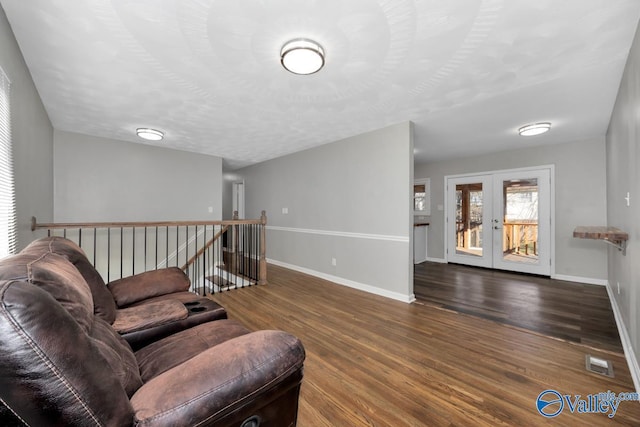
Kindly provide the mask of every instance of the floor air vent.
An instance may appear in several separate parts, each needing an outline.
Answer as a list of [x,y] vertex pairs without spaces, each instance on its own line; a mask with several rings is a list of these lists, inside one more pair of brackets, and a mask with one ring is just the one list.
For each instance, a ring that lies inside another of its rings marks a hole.
[[592,372],[609,377],[614,378],[613,366],[611,361],[595,357],[588,354],[585,357],[586,370]]

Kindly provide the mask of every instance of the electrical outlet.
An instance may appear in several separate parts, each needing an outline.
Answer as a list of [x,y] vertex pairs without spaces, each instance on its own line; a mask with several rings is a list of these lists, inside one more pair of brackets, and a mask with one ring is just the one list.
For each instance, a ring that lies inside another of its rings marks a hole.
[[282,210],[282,214],[288,214],[288,209],[287,207],[283,207]]
[[337,262],[336,258],[332,258],[331,261],[332,266],[337,266]]
[[208,207],[208,212],[211,213],[213,213],[213,207],[211,206]]

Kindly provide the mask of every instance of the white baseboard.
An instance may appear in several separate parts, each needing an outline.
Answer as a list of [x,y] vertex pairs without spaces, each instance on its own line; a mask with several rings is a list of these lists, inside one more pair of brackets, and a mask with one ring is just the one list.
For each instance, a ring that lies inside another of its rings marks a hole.
[[622,344],[625,356],[635,388],[636,392],[640,394],[640,366],[634,352],[630,337],[627,329],[622,317],[621,312],[614,295],[613,291],[607,282],[606,288],[610,300],[619,334]]
[[345,286],[363,291],[388,298],[407,303],[413,303],[416,299],[414,294],[407,295],[382,289],[374,286],[364,284],[339,277],[294,265],[271,259],[267,259],[267,262],[282,267],[303,273],[339,284]]
[[551,279],[589,284],[603,286],[607,286],[609,282],[605,279],[599,279],[591,278],[576,276],[564,275],[556,274],[551,276]]
[[431,262],[437,263],[441,263],[446,264],[447,262],[447,260],[443,258],[437,258],[427,257],[426,261]]

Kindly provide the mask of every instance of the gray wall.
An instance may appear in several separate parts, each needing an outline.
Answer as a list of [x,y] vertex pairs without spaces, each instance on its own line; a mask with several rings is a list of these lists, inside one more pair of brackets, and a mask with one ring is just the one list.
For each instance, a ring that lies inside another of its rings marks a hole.
[[[222,160],[218,157],[113,140],[55,130],[54,134],[55,222],[63,222],[195,220],[219,220],[222,216]],[[213,207],[213,213],[208,212],[209,207]]]
[[450,175],[555,164],[555,274],[582,278],[604,282],[607,278],[606,247],[599,242],[572,238],[573,229],[579,225],[606,225],[606,184],[605,143],[604,138],[593,140],[507,151],[487,155],[441,162],[415,165],[415,179],[431,178],[431,188],[432,192],[430,224],[428,234],[428,257],[436,259],[444,259],[444,211],[437,210],[437,205],[444,205],[444,175]]
[[[266,210],[268,218],[267,258],[327,276],[341,283],[373,288],[367,290],[407,301],[413,294],[411,259],[412,212],[410,208],[412,180],[412,124],[407,122],[254,165],[237,171],[245,180],[246,217],[257,218],[262,210]],[[336,258],[336,267],[331,264],[332,258]],[[288,209],[288,214],[282,214],[283,207]]]
[[[630,234],[626,257],[614,248],[608,249],[608,262],[609,284],[630,339],[637,373],[640,350],[640,233],[640,116],[638,112],[640,108],[640,36],[637,32],[630,54],[620,88],[607,135],[607,201],[608,225],[620,228]],[[624,199],[628,191],[631,195],[629,208]],[[636,382],[636,387],[640,387],[640,383]]]
[[31,77],[5,15],[4,10],[0,7],[0,65],[11,82],[11,98],[12,132],[18,230],[18,250],[24,247],[34,238],[30,228],[30,216],[35,216],[42,222],[52,221],[53,215],[53,129]]

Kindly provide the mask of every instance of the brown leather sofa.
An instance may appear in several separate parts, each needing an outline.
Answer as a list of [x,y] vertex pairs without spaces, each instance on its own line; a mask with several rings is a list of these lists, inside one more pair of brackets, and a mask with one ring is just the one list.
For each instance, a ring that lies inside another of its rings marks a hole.
[[76,267],[65,257],[52,251],[37,253],[32,248],[0,261],[0,425],[61,426],[261,426],[292,426],[296,424],[298,398],[305,354],[303,346],[296,337],[281,331],[249,331],[236,321],[227,319],[203,323],[160,339],[134,352],[130,346],[96,310],[91,289]]
[[86,281],[91,291],[95,314],[102,318],[124,337],[135,350],[174,333],[208,321],[227,318],[226,310],[213,301],[189,291],[190,281],[183,271],[175,267],[150,271],[116,280],[106,285],[100,274],[93,266],[82,249],[71,240],[56,235],[32,241],[22,252],[34,255],[40,255],[49,252],[64,256],[73,264]]

